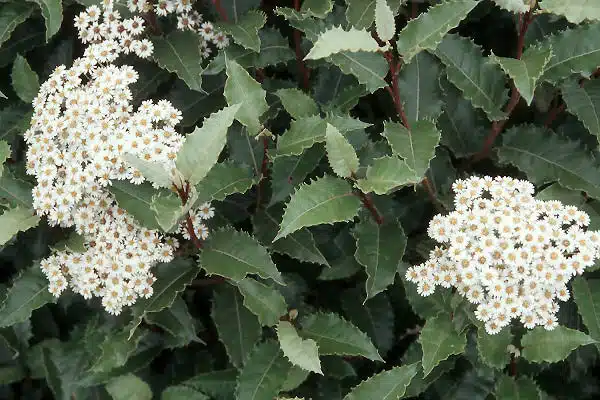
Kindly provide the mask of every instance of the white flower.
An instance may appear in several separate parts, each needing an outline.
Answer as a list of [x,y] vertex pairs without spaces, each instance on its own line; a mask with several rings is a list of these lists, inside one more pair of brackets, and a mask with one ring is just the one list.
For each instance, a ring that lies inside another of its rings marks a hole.
[[427,235],[443,244],[432,252],[426,262],[408,269],[405,279],[416,284],[419,294],[427,296],[433,293],[436,286],[453,287],[470,302],[478,305],[474,316],[485,323],[485,328],[489,334],[497,333],[513,319],[519,319],[524,326],[530,329],[539,325],[549,330],[557,326],[558,301],[566,301],[571,297],[566,285],[574,275],[581,274],[600,256],[600,232],[586,230],[589,223],[589,215],[573,206],[566,206],[558,201],[541,201],[533,198],[534,188],[530,182],[504,177],[473,177],[466,180],[456,180],[453,185],[456,210],[446,216],[436,215],[430,222]]

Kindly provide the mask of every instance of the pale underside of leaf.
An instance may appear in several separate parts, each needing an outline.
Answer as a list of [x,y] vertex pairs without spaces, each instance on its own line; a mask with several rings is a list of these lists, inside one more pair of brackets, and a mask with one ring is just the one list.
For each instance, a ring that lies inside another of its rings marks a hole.
[[333,27],[320,34],[313,47],[304,59],[309,60],[314,60],[324,58],[337,53],[345,51],[356,52],[362,51],[371,52],[383,52],[387,50],[389,46],[387,45],[380,47],[368,31],[351,28],[347,31],[340,27]]
[[600,3],[595,0],[544,0],[540,2],[540,8],[546,12],[565,16],[570,23],[578,24],[586,20],[600,20]]

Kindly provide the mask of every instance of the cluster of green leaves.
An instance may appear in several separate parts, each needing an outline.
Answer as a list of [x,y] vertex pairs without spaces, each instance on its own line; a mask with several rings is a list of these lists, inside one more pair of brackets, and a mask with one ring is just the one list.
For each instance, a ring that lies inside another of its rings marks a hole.
[[[69,64],[83,51],[69,22],[76,13],[97,0],[0,0],[0,283],[0,397],[17,398],[50,395],[58,399],[275,399],[486,399],[598,398],[600,391],[596,378],[600,332],[600,278],[593,269],[571,283],[573,299],[560,307],[560,328],[526,330],[516,325],[491,337],[474,317],[472,306],[457,295],[443,289],[424,299],[403,278],[408,264],[423,262],[432,246],[425,233],[429,217],[452,208],[451,182],[473,174],[510,175],[531,180],[539,189],[538,197],[578,205],[591,215],[591,229],[600,229],[600,164],[597,159],[600,130],[600,40],[600,6],[589,0],[445,0],[432,2],[395,0],[307,0],[292,2],[228,0],[195,3],[195,7],[231,37],[232,44],[202,64],[197,34],[177,31],[173,20],[157,19],[148,34],[155,47],[152,61],[125,59],[139,71],[140,79],[132,88],[135,105],[147,98],[166,98],[182,111],[186,142],[177,156],[178,183],[162,166],[127,157],[156,187],[114,181],[110,189],[119,204],[142,225],[169,233],[198,205],[210,200],[217,209],[208,241],[184,244],[175,261],[155,267],[154,295],[113,318],[97,303],[69,294],[53,299],[37,262],[55,250],[82,251],[81,238],[68,230],[48,227],[32,210],[31,189],[34,183],[25,175],[23,132],[27,129],[38,87],[57,65]],[[184,202],[171,188],[187,182],[191,188]]]

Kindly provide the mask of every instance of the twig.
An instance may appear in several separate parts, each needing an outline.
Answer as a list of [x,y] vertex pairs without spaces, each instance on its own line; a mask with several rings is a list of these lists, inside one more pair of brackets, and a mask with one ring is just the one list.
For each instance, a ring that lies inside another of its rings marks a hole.
[[361,191],[357,191],[356,194],[360,199],[365,208],[369,210],[373,218],[378,225],[382,225],[384,222],[384,220],[377,210],[369,195],[364,193]]
[[225,10],[222,6],[220,0],[212,0],[212,2],[222,21],[226,22],[228,21],[227,14]]
[[[310,88],[309,76],[310,72],[307,68],[304,62],[301,45],[301,32],[294,28],[293,35],[295,47],[295,51],[298,68],[299,76],[299,80],[304,90],[308,91]],[[300,11],[300,0],[294,0],[294,7],[296,11]]]
[[516,360],[514,354],[511,354],[510,357],[510,364],[509,375],[515,377],[516,377],[517,373],[517,365]]
[[268,165],[268,137],[263,135],[263,157],[261,167],[261,175],[257,190],[256,209],[258,210],[261,205],[263,188],[265,179],[267,179],[269,174]]
[[[188,233],[194,244],[197,249],[201,249],[203,247],[202,243],[196,234],[193,226],[193,222],[188,211],[186,218],[186,230]],[[180,198],[183,206],[185,206],[189,198],[190,185],[189,182],[186,182],[186,187],[182,189],[174,185],[174,187]]]

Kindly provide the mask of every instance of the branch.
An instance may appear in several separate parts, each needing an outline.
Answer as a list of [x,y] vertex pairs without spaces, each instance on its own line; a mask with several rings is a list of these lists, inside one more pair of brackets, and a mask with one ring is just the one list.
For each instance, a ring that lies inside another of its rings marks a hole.
[[212,0],[212,2],[222,21],[226,22],[228,21],[227,14],[225,10],[222,6],[220,0]]
[[[298,67],[299,79],[300,83],[305,91],[307,91],[310,89],[309,76],[309,71],[306,66],[303,59],[304,57],[302,53],[301,44],[301,32],[294,28],[293,35],[295,45],[295,49],[296,59]],[[296,11],[300,11],[300,0],[294,0],[294,7]]]
[[[192,241],[197,249],[201,249],[203,247],[202,243],[196,234],[193,226],[193,222],[188,211],[186,218],[186,229]],[[184,189],[179,188],[174,185],[174,187],[178,194],[181,200],[183,206],[185,206],[189,198],[189,194],[190,188],[189,181]]]
[[380,215],[370,197],[369,195],[362,192],[363,191],[359,191],[355,193],[360,199],[364,207],[369,210],[373,218],[378,225],[383,225],[384,221],[383,217]]

